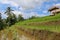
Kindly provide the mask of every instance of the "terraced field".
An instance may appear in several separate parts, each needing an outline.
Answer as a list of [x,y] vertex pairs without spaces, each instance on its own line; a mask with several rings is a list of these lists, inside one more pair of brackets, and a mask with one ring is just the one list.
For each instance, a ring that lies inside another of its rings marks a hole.
[[38,17],[33,19],[29,19],[22,22],[19,22],[14,25],[10,27],[0,31],[0,40],[60,40],[60,14],[56,14],[58,15],[52,16],[40,17],[42,18]]

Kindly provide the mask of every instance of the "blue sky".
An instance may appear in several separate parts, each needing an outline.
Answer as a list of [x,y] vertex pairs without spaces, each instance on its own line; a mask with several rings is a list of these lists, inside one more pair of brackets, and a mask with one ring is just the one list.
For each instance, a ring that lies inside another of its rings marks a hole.
[[17,15],[22,14],[24,18],[28,18],[32,16],[37,16],[41,17],[42,16],[47,16],[51,14],[48,12],[49,7],[50,9],[51,7],[57,5],[55,6],[60,6],[60,0],[0,0],[0,12],[2,13],[2,17],[5,18],[7,16],[4,14],[3,13],[7,10],[5,9],[9,6],[14,10],[16,11],[12,11]]

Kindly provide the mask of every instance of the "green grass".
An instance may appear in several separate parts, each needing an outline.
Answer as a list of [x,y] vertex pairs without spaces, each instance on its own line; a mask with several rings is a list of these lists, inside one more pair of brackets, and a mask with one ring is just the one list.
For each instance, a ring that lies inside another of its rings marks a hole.
[[53,21],[60,20],[60,14],[55,15],[57,16],[52,16],[40,17],[34,18],[36,19],[26,20],[27,21],[17,23],[18,25],[23,24],[34,22],[44,22]]
[[47,30],[51,31],[60,32],[60,25],[44,25],[34,26],[33,23],[31,27],[31,25],[25,25],[27,24],[37,22],[44,23],[45,22],[56,21],[60,20],[60,14],[56,14],[55,16],[49,16],[43,17],[39,17],[32,19],[21,22],[16,23],[14,26],[21,27],[29,28],[34,29],[43,30]]
[[[36,26],[32,24],[33,25],[29,25],[29,24],[34,23],[38,22],[37,23],[39,22],[42,23],[53,21],[51,22],[56,21],[60,21],[60,14],[56,14],[58,15],[52,16],[40,17],[39,17],[32,19],[29,20],[29,19],[22,22],[19,22],[12,26],[7,28],[8,29],[1,30],[5,32],[4,33],[6,36],[8,34],[11,35],[11,33],[9,34],[10,31],[12,31],[13,37],[13,38],[17,40],[18,39],[17,36],[17,32],[20,32],[21,31],[17,28],[22,27],[26,29],[33,29],[40,30],[44,30],[56,32],[60,32],[60,24],[56,25],[47,25],[41,24],[43,25],[37,25],[36,23]],[[18,30],[19,30],[20,31],[18,31]],[[5,36],[5,38],[6,38],[6,37]]]

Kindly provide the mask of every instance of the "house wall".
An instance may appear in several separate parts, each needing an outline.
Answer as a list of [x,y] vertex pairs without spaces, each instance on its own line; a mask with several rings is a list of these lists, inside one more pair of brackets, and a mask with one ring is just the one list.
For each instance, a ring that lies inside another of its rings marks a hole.
[[58,13],[59,11],[60,13],[60,9],[56,9],[56,10],[51,11],[51,15],[54,15]]

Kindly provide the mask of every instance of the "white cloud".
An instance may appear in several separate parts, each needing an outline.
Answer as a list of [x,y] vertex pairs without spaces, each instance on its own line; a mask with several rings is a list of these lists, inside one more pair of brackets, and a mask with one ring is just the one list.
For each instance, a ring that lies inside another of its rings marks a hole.
[[13,1],[10,1],[11,6],[13,6],[18,7],[19,5]]
[[24,18],[28,18],[32,16],[37,16],[35,17],[40,16],[40,15],[35,12],[27,13],[26,13],[19,11],[13,11],[14,15],[15,13],[17,17],[20,13]]
[[12,12],[18,16],[20,14],[22,14],[22,12],[18,11],[14,11]]
[[16,13],[17,17],[20,13],[25,19],[30,17],[33,16],[40,17],[47,16],[44,14],[39,14],[35,12],[27,13],[26,13],[19,11],[13,11],[15,15]]
[[2,18],[6,18],[7,16],[8,15],[4,14],[3,10],[0,10],[0,12],[2,15],[1,14]]
[[52,6],[55,6],[59,8],[60,8],[60,3],[55,4]]
[[53,6],[60,6],[60,3],[58,3]]
[[[49,0],[42,0],[44,1],[40,0],[1,0],[0,3],[6,4],[10,4],[12,6],[18,6],[16,7],[20,6],[25,9],[32,9],[38,7],[40,7],[41,6],[43,2],[47,1]],[[4,2],[3,3],[3,1],[4,1]]]
[[[31,9],[40,8],[42,4],[46,1],[50,1],[48,0],[0,0],[0,3],[4,4],[8,4],[15,7],[21,7],[18,9],[24,10],[29,9],[27,10]],[[38,13],[34,12],[26,13],[19,11],[14,11],[14,12],[16,15],[21,14],[22,14],[24,18],[27,18],[35,15],[36,16],[47,16],[43,14],[39,15]],[[47,11],[43,12],[46,13],[46,12]],[[3,1],[4,1],[4,2],[3,3]]]
[[49,11],[45,10],[44,9],[43,13],[47,13]]
[[[19,6],[16,2],[8,0],[0,0],[0,3],[4,4],[8,4],[9,6],[13,6],[18,7]],[[4,1],[4,2],[3,3],[3,1]]]
[[47,1],[49,0],[42,0],[44,1],[40,0],[18,0],[20,1],[14,0],[15,2],[25,9],[32,9],[38,7],[40,7],[41,6],[43,2]]

